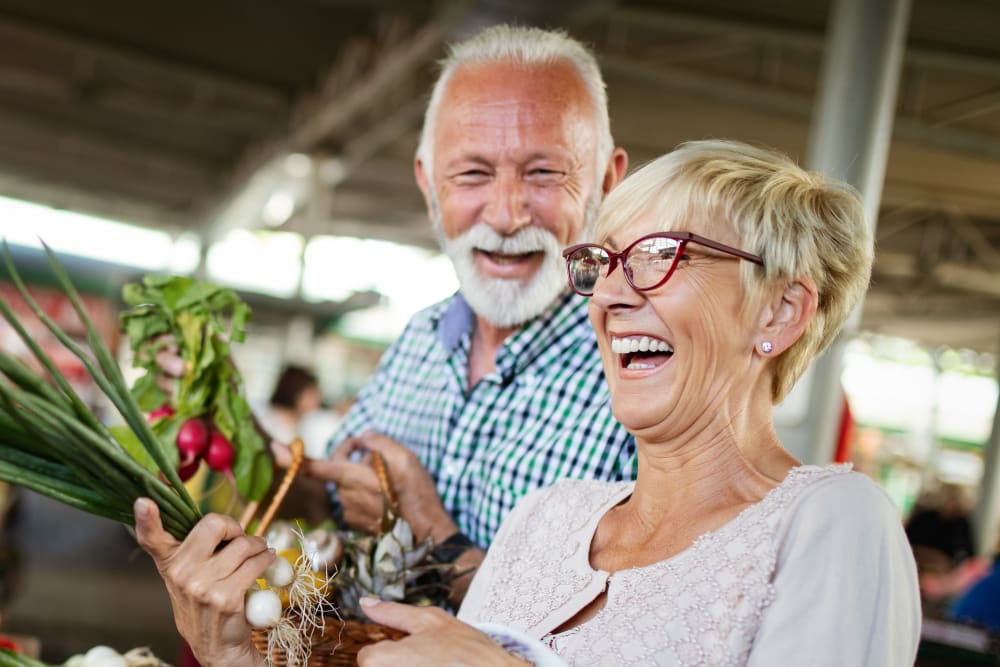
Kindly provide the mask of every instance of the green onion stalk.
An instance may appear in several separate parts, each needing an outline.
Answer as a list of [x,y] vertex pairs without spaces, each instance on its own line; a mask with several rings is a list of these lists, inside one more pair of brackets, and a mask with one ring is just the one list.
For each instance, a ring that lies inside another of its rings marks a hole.
[[178,539],[183,539],[197,522],[202,514],[181,481],[162,442],[155,435],[130,391],[118,364],[82,304],[80,296],[49,246],[43,246],[54,275],[84,326],[88,350],[80,346],[43,311],[29,293],[14,264],[7,242],[3,241],[3,261],[11,280],[29,308],[67,350],[78,358],[94,382],[119,413],[131,437],[137,440],[155,465],[143,466],[121,443],[115,433],[94,414],[38,343],[34,341],[8,304],[0,299],[0,313],[22,340],[48,377],[42,377],[24,362],[0,351],[0,479],[29,489],[86,512],[133,526],[133,502],[140,497],[149,497],[159,506],[165,529]]

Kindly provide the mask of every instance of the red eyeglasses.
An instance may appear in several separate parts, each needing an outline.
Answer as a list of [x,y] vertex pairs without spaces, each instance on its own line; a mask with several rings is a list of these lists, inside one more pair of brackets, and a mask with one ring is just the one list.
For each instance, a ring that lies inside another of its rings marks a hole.
[[613,252],[598,244],[580,244],[569,247],[563,251],[571,287],[581,296],[592,296],[597,279],[609,275],[620,262],[627,281],[636,291],[648,291],[663,285],[671,276],[688,243],[696,243],[750,262],[763,266],[764,262],[761,257],[690,232],[662,232],[641,237],[620,252]]

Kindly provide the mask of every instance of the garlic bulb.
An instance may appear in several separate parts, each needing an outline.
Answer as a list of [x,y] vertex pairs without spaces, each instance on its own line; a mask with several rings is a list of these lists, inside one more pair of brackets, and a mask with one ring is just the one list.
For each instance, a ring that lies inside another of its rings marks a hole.
[[298,548],[298,537],[293,526],[289,521],[280,519],[273,522],[266,534],[265,538],[269,547],[273,548],[277,551],[281,551],[294,548]]
[[309,561],[311,570],[319,572],[329,572],[335,569],[343,556],[344,548],[342,540],[335,532],[322,529],[315,529],[304,536],[302,543],[303,552]]

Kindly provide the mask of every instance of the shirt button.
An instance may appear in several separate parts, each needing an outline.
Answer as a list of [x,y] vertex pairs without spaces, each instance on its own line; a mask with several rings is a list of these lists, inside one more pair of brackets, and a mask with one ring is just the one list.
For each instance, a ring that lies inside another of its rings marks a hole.
[[461,473],[461,465],[460,461],[456,460],[450,460],[445,463],[444,470],[445,475],[450,477],[454,477]]

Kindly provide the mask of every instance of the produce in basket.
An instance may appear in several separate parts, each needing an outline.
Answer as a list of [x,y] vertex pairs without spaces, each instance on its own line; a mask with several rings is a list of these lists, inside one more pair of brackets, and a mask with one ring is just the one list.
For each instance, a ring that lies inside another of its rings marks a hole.
[[[310,529],[286,520],[275,521],[266,532],[267,543],[281,556],[295,562],[301,577],[303,566],[332,576],[329,592],[333,602],[333,613],[314,626],[312,633],[301,630],[295,639],[314,643],[302,659],[302,645],[286,649],[284,641],[276,641],[274,628],[259,628],[253,632],[255,646],[274,665],[308,665],[318,667],[355,664],[356,653],[366,645],[384,639],[397,639],[404,635],[400,631],[368,621],[359,604],[360,597],[369,596],[422,606],[447,606],[453,580],[464,573],[456,571],[454,564],[437,560],[430,538],[417,541],[409,524],[400,514],[384,462],[380,455],[373,453],[372,461],[383,492],[384,509],[378,535],[338,530],[330,523]],[[287,596],[279,595],[283,609],[287,609]],[[261,582],[261,588],[268,588],[271,582]]]

